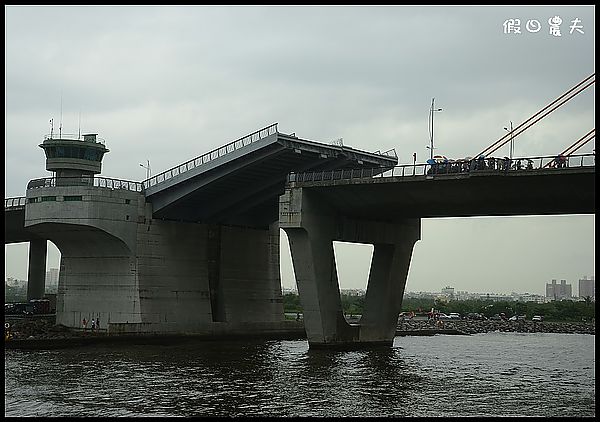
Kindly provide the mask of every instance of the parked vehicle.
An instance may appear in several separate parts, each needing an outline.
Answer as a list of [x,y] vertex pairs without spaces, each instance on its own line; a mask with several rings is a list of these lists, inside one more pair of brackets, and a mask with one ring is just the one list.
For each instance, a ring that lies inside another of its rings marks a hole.
[[465,317],[465,319],[472,320],[485,320],[487,319],[483,314],[479,313],[468,313]]
[[510,320],[508,321],[514,321],[525,320],[526,318],[526,316],[524,315],[514,315],[508,319]]
[[543,320],[543,316],[538,315],[534,315],[532,318],[532,321],[537,322],[542,322]]
[[5,303],[5,315],[21,315],[48,314],[52,312],[51,310],[50,301],[47,299],[33,299],[28,302],[14,303]]
[[455,319],[460,320],[461,318],[460,314],[458,313],[451,313],[448,315],[450,319]]

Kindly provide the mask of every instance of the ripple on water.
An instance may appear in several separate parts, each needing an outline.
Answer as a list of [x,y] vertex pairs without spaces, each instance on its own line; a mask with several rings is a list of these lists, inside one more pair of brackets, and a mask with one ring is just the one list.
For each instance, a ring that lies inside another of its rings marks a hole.
[[[594,336],[576,335],[490,333],[471,336],[404,337],[395,339],[393,347],[386,349],[348,352],[309,350],[305,341],[229,342],[194,342],[164,346],[131,346],[87,348],[34,352],[5,350],[5,416],[385,416],[595,416]],[[540,406],[540,397],[553,397],[553,406]]]

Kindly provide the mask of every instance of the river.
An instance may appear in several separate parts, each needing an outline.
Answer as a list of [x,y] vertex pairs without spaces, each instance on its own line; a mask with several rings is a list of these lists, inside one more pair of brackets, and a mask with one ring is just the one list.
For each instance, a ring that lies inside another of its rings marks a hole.
[[450,335],[396,337],[392,347],[372,350],[352,351],[309,350],[307,340],[217,341],[192,340],[170,345],[105,345],[41,351],[5,350],[5,416],[85,417],[90,416],[345,416],[398,417],[433,416],[562,416],[595,417],[595,334],[506,333],[493,332],[468,336]]

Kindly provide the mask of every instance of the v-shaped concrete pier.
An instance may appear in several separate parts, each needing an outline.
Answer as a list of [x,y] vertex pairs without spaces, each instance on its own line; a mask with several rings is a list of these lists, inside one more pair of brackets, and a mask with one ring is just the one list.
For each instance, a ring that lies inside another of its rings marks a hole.
[[[305,328],[310,347],[349,347],[381,345],[391,345],[395,336],[397,320],[401,307],[412,252],[415,242],[420,239],[420,219],[412,218],[389,222],[351,218],[328,206],[326,201],[321,200],[317,192],[306,189],[290,187],[280,199],[280,227],[285,230],[289,240],[296,280],[303,307]],[[339,241],[374,244],[374,249],[367,288],[365,308],[362,317],[357,325],[351,325],[346,322],[342,311],[333,245],[333,241]]]

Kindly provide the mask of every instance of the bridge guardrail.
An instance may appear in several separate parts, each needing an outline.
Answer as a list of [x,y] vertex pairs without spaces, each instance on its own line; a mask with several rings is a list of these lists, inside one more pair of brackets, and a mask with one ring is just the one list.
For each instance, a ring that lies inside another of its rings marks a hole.
[[144,188],[152,186],[165,181],[185,172],[237,150],[270,135],[278,132],[277,128],[278,122],[268,126],[213,150],[152,177],[143,181],[142,184]]
[[[50,133],[52,134],[48,134],[44,135],[44,139],[45,141],[60,140],[82,140],[84,139],[83,135],[79,134],[74,134],[58,133],[60,134],[54,133]],[[96,137],[95,140],[96,143],[105,144],[105,140],[104,138]]]
[[379,150],[375,151],[374,154],[385,156],[389,156],[392,157],[397,158],[397,154],[394,147],[392,149],[382,152]]
[[123,189],[136,192],[142,192],[143,188],[142,183],[138,182],[117,179],[102,177],[59,177],[61,178],[52,177],[50,178],[44,178],[34,179],[29,182],[26,189],[31,189],[47,187],[68,186],[86,186],[113,189]]
[[396,166],[389,168],[367,168],[295,173],[290,173],[287,178],[287,182],[308,182],[361,179],[369,178],[431,176],[477,172],[489,172],[498,173],[519,172],[543,169],[553,169],[595,166],[595,154],[579,154],[566,157],[564,161],[559,161],[556,156],[526,157],[509,159],[492,157],[480,159],[469,159],[440,162],[433,164],[412,164]]
[[11,208],[20,208],[26,205],[26,197],[13,197],[11,198],[5,198],[5,210]]

